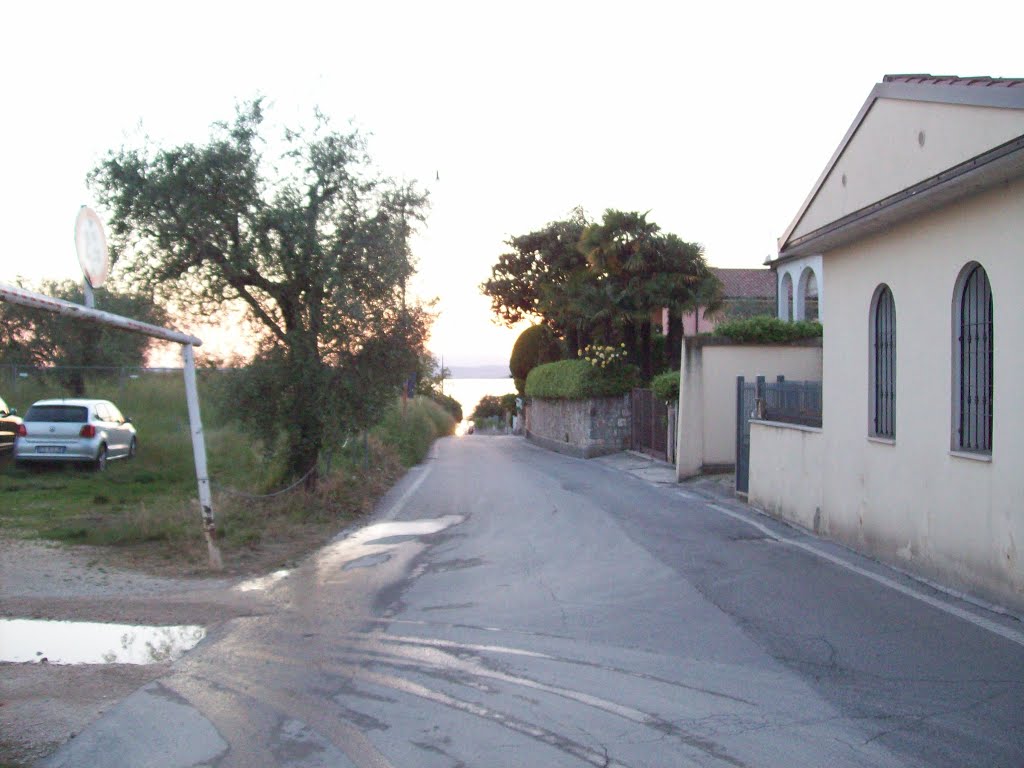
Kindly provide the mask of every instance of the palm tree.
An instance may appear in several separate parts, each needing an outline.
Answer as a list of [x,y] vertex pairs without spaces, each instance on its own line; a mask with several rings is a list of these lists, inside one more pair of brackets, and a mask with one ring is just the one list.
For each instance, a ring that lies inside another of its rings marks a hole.
[[716,282],[704,261],[702,245],[684,241],[674,234],[661,234],[659,226],[646,220],[646,213],[626,212],[610,209],[605,212],[602,222],[590,225],[584,231],[578,246],[587,259],[602,307],[601,312],[619,326],[630,360],[640,366],[642,380],[649,380],[652,375],[652,313],[668,307],[671,316],[681,318],[682,312],[695,304],[700,293],[708,300],[714,299]]

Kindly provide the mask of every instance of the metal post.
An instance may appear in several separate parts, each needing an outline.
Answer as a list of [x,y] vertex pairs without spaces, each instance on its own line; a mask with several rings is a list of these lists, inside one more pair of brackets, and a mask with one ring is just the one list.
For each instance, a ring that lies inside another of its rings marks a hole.
[[210,568],[214,570],[222,570],[223,566],[221,555],[215,539],[216,532],[213,514],[204,437],[201,420],[195,370],[193,347],[190,343],[182,346],[184,364],[184,378],[191,432],[200,506],[204,533],[208,547]]
[[758,419],[765,419],[767,410],[766,405],[766,396],[765,375],[756,376],[755,383],[755,411],[754,416]]
[[744,387],[745,381],[744,376],[740,375],[736,377],[736,432],[735,436],[736,456],[736,468],[734,476],[734,492],[745,492],[746,488],[743,476],[744,468],[743,439],[744,421],[746,417],[744,405]]
[[94,291],[88,279],[89,278],[83,278],[84,298],[84,305],[89,308],[95,308],[95,300]]

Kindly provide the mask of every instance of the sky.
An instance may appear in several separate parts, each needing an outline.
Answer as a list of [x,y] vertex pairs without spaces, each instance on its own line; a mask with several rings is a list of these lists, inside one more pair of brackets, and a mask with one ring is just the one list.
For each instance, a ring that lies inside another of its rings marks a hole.
[[[95,1],[73,12],[25,2],[6,8],[0,63],[3,91],[0,154],[0,281],[79,278],[72,227],[80,205],[96,206],[85,183],[86,174],[112,149],[140,145],[144,133],[164,146],[207,139],[212,122],[231,119],[237,103],[263,95],[277,125],[308,126],[317,107],[341,130],[352,124],[370,135],[370,153],[385,175],[418,182],[431,193],[430,215],[412,243],[420,267],[413,291],[439,303],[429,348],[449,365],[505,364],[519,330],[497,325],[479,288],[510,237],[537,229],[581,206],[594,218],[608,208],[643,211],[664,230],[703,244],[712,267],[757,267],[776,252],[777,239],[792,220],[875,83],[887,72],[1024,77],[1019,31],[1024,27],[1024,3],[988,2],[982,16],[966,10],[899,2],[704,4],[653,2],[367,2],[179,2],[171,5]],[[189,328],[224,355],[237,334],[195,325]]]

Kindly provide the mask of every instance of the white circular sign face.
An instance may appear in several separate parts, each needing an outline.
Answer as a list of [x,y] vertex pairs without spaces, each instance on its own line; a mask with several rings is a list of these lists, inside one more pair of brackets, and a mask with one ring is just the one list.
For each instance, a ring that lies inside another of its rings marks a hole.
[[101,287],[109,275],[109,256],[102,222],[97,214],[90,208],[82,206],[77,216],[75,228],[75,240],[77,253],[80,264],[87,280],[93,288]]

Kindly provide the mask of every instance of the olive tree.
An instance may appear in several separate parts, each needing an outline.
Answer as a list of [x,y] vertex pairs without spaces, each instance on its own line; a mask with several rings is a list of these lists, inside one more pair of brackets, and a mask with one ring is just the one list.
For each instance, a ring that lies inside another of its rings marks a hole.
[[[423,307],[406,303],[404,286],[415,270],[408,241],[426,206],[426,196],[412,183],[401,183],[380,174],[371,164],[364,137],[357,131],[337,132],[318,111],[311,130],[288,130],[272,144],[263,137],[264,109],[259,99],[239,107],[232,122],[215,124],[208,142],[160,148],[149,145],[112,151],[90,174],[90,184],[108,213],[112,259],[119,274],[192,314],[214,319],[228,302],[243,303],[261,340],[249,381],[238,389],[253,425],[265,431],[283,430],[287,440],[287,469],[293,476],[311,471],[330,433],[364,427],[375,419],[405,377],[416,368],[430,319]],[[270,146],[280,147],[271,161],[264,156]]]

